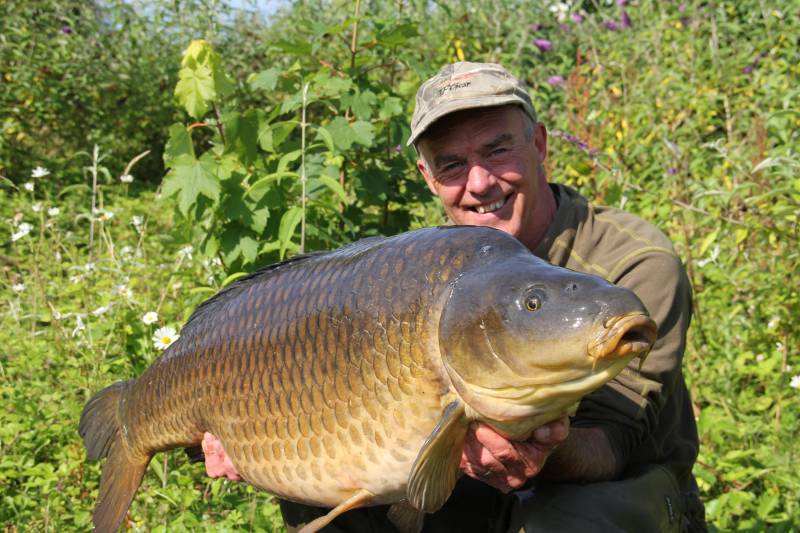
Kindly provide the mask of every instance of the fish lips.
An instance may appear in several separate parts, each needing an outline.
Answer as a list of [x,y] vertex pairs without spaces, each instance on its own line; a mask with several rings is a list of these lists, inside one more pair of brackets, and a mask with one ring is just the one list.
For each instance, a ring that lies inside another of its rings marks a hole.
[[637,313],[628,315],[617,316],[607,319],[600,325],[599,330],[593,340],[589,343],[588,354],[596,361],[640,357],[642,362],[649,352],[657,337],[657,324],[646,314]]

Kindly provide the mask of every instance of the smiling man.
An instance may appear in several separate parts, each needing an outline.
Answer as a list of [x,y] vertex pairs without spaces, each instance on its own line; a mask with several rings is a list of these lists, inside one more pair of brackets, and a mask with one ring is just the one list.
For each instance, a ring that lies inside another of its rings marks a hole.
[[499,65],[461,62],[445,66],[418,90],[409,143],[418,149],[418,168],[453,223],[491,226],[513,235],[538,256],[557,265],[598,275],[636,292],[660,325],[658,341],[642,368],[628,367],[618,378],[584,399],[571,423],[556,422],[540,428],[527,443],[509,442],[486,426],[474,426],[462,458],[462,470],[472,478],[464,478],[444,508],[426,520],[426,530],[499,531],[704,531],[703,509],[691,471],[698,449],[698,437],[689,395],[680,369],[691,315],[691,293],[687,276],[668,239],[652,225],[617,209],[592,206],[572,188],[549,184],[543,163],[547,155],[547,131],[537,118],[525,85]]

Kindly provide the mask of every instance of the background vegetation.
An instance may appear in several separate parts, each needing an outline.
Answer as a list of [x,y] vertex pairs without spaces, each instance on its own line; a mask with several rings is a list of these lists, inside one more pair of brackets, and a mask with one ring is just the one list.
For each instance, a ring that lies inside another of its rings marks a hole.
[[[800,478],[797,474],[800,397],[800,295],[798,291],[800,190],[799,6],[774,0],[708,1],[534,2],[465,0],[297,0],[269,12],[222,1],[4,0],[0,29],[0,444],[0,522],[6,530],[87,530],[97,488],[99,464],[86,464],[77,432],[78,414],[92,393],[114,381],[138,375],[153,359],[198,303],[242,273],[302,250],[332,248],[371,234],[391,234],[445,220],[415,171],[413,151],[405,147],[416,87],[444,63],[461,59],[500,62],[527,81],[536,106],[551,135],[548,169],[553,179],[573,185],[597,202],[624,207],[659,225],[672,238],[689,271],[697,303],[685,361],[703,444],[696,469],[712,530],[792,530],[800,527]],[[270,496],[239,484],[205,478],[202,468],[175,452],[154,460],[129,514],[129,525],[139,530],[279,529],[281,522]]]

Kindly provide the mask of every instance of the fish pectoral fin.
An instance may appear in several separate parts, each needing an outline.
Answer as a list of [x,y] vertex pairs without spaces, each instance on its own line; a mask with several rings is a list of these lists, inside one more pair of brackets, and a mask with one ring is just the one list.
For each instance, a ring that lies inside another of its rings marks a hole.
[[347,511],[365,506],[373,499],[374,494],[364,489],[360,489],[349,498],[337,506],[325,515],[314,520],[303,526],[297,533],[315,533],[325,527],[337,517]]
[[438,510],[450,496],[458,478],[461,457],[468,426],[463,403],[459,400],[455,400],[446,407],[438,424],[427,438],[414,463],[409,478],[407,490],[408,501],[416,509],[428,513]]
[[387,515],[392,524],[402,533],[420,533],[424,524],[425,513],[413,507],[408,500],[405,499],[390,506]]

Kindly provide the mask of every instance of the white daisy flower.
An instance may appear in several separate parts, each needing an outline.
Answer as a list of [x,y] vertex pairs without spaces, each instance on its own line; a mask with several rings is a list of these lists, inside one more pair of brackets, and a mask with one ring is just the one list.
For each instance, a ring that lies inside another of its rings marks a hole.
[[102,212],[98,217],[98,220],[102,222],[106,222],[113,218],[114,217],[114,213],[109,211],[104,211],[106,212]]
[[26,287],[24,283],[16,283],[18,284],[13,284],[11,287],[12,290],[19,293],[24,291]]
[[84,270],[87,272],[94,271],[96,267],[94,262],[87,262],[84,267]]
[[174,328],[170,327],[163,327],[158,329],[154,332],[153,339],[154,345],[157,349],[164,350],[166,349],[180,337]]
[[146,313],[145,314],[142,318],[142,320],[146,325],[150,325],[158,321],[158,316],[156,312],[152,311]]
[[126,183],[127,184],[132,183],[134,179],[132,175],[128,174],[124,174],[119,177],[119,178],[122,183]]
[[57,207],[50,207],[47,212],[50,217],[54,217],[60,214],[60,209]]
[[42,203],[41,202],[37,202],[33,204],[32,203],[31,208],[34,213],[37,213],[41,211],[43,207]]
[[23,184],[23,188],[27,191],[32,192],[34,189],[34,183],[29,181]]
[[50,174],[50,172],[47,168],[39,166],[38,166],[32,170],[31,176],[34,178],[39,178],[44,177]]
[[22,238],[30,233],[34,226],[26,222],[22,222],[17,228],[17,232],[13,233],[11,237],[12,243]]
[[790,383],[790,387],[797,389],[800,389],[800,374],[799,374],[792,377]]

